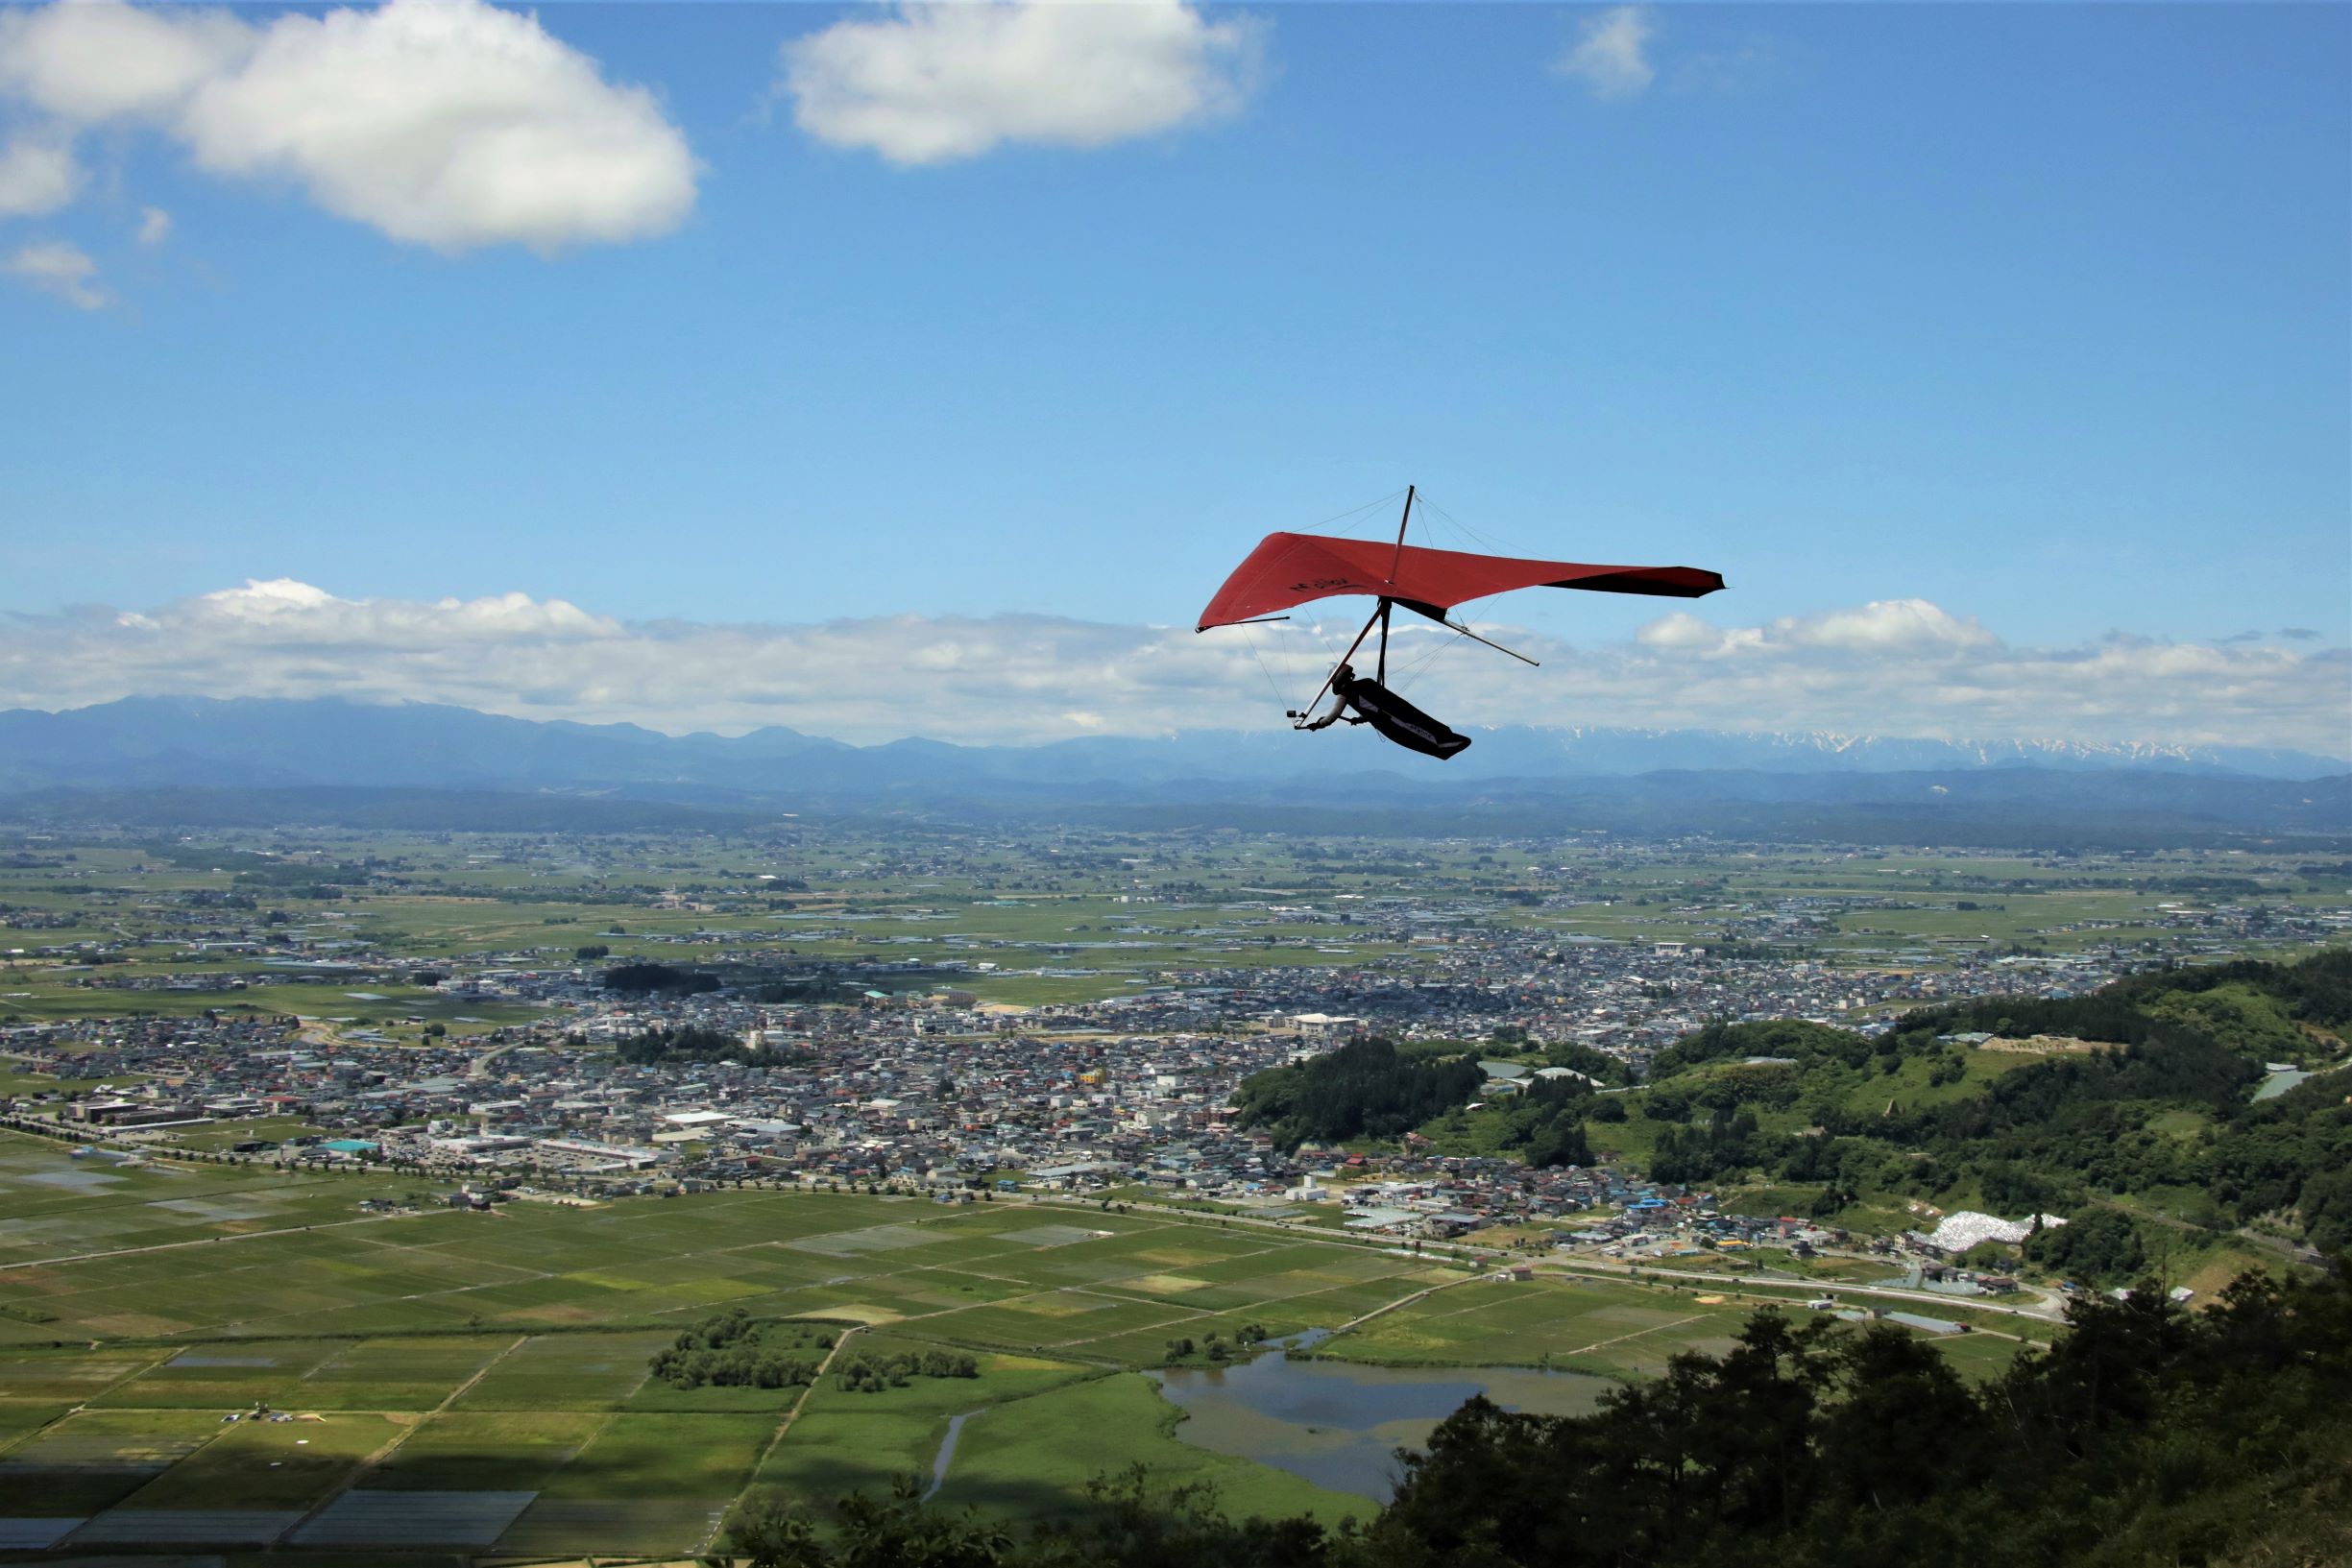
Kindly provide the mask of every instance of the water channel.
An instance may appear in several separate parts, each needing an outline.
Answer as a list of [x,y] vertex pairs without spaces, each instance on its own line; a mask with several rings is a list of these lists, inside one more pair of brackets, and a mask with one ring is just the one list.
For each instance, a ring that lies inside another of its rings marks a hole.
[[1409,1368],[1301,1360],[1277,1350],[1247,1363],[1222,1368],[1175,1368],[1150,1373],[1167,1397],[1189,1415],[1176,1429],[1180,1439],[1213,1451],[1245,1457],[1290,1472],[1329,1488],[1387,1502],[1398,1477],[1394,1449],[1420,1446],[1437,1424],[1481,1391],[1507,1410],[1554,1414],[1588,1412],[1612,1383],[1592,1376],[1520,1368]]
[[931,1483],[921,1499],[928,1502],[943,1487],[965,1423],[976,1415],[986,1413],[984,1408],[953,1415],[934,1459]]

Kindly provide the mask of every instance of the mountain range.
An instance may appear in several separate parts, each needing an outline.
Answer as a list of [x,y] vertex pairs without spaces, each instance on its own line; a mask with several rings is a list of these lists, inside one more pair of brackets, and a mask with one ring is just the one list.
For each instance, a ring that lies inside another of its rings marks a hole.
[[739,736],[671,736],[635,725],[533,721],[442,705],[374,706],[336,699],[132,698],[75,711],[0,711],[0,795],[43,809],[94,791],[133,792],[151,812],[160,793],[274,791],[282,808],[386,789],[471,797],[537,794],[714,811],[910,809],[1078,817],[1199,817],[1209,803],[1268,817],[1303,808],[1378,814],[1478,811],[1658,831],[1784,831],[1831,836],[1857,812],[1932,838],[1934,824],[2024,814],[2051,831],[2102,820],[2179,831],[2339,833],[2352,829],[2352,780],[2343,761],[2291,751],[2022,741],[1960,742],[1844,736],[1514,727],[1474,732],[1473,748],[1449,764],[1418,758],[1362,732],[1186,733],[1163,738],[1093,736],[1030,746],[975,746],[914,738],[863,747],[775,727]]
[[1268,782],[1342,770],[1446,781],[1633,776],[1662,771],[1867,774],[2017,768],[2145,771],[2284,780],[2312,780],[2348,772],[2346,761],[2288,750],[2021,740],[1940,741],[1808,732],[1740,734],[1682,730],[1509,727],[1473,732],[1474,747],[1451,763],[1429,761],[1347,732],[1307,738],[1280,732],[1193,732],[1161,738],[1092,736],[1029,746],[971,746],[913,738],[862,747],[773,726],[732,738],[702,733],[674,736],[635,725],[530,721],[439,704],[368,705],[337,699],[132,698],[73,711],[0,711],[0,790],[78,787],[373,785],[510,789],[686,785],[767,794],[782,788],[897,787],[930,782],[990,780],[1059,783],[1212,780]]

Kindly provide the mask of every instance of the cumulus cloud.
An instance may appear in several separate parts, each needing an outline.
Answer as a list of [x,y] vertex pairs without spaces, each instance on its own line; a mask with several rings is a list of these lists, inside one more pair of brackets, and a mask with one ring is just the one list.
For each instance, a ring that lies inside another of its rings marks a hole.
[[343,9],[250,24],[225,12],[138,10],[115,0],[61,0],[43,9],[0,17],[0,88],[67,131],[112,122],[150,124],[182,144],[198,166],[219,175],[292,185],[330,213],[372,226],[392,238],[449,253],[513,242],[548,253],[575,244],[637,240],[674,229],[694,202],[696,168],[686,140],[646,88],[607,83],[595,61],[548,35],[535,18],[472,0],[394,0],[373,11]]
[[70,204],[82,184],[83,175],[69,146],[60,139],[22,135],[0,149],[0,217],[43,215]]
[[97,310],[112,302],[112,295],[95,282],[98,269],[93,259],[74,245],[63,242],[38,242],[21,247],[0,265],[0,270],[41,291],[57,297],[81,309]]
[[1811,648],[1859,650],[1924,650],[1983,647],[1997,640],[1973,617],[1955,617],[1932,603],[1919,599],[1874,601],[1857,608],[1833,610],[1809,615],[1782,617],[1759,627],[1720,629],[1687,612],[1672,613],[1640,628],[1636,641],[1643,647],[1717,656]]
[[117,119],[168,120],[202,84],[232,70],[251,53],[257,32],[224,11],[171,11],[133,7],[118,0],[63,0],[46,7],[16,10],[0,17],[0,88],[68,125],[88,125]]
[[879,18],[846,20],[783,46],[781,89],[791,97],[800,129],[832,145],[871,149],[898,164],[930,164],[973,157],[1006,142],[1091,148],[1231,114],[1245,102],[1256,71],[1261,27],[1247,17],[1212,20],[1180,0],[1071,3],[1067,0],[988,0],[984,3],[902,4]]
[[[69,708],[138,693],[441,701],[530,718],[637,722],[659,730],[738,732],[772,723],[865,743],[913,735],[988,742],[1273,727],[1304,699],[1357,623],[1346,615],[1196,636],[1188,629],[1110,625],[1047,616],[887,617],[804,624],[635,623],[523,593],[428,601],[350,598],[285,579],[255,582],[142,611],[96,611],[0,620],[0,707]],[[1496,627],[1497,636],[1544,662],[1531,672],[1432,627],[1400,625],[1389,665],[1398,688],[1458,727],[1525,723],[1756,731],[1814,730],[1901,737],[2144,741],[2291,747],[2340,756],[2351,659],[2342,649],[2298,651],[2116,637],[2074,647],[2018,648],[1931,604],[1897,600],[1749,627],[1717,627],[1685,613],[1664,615],[1625,645],[1575,646]]]
[[1645,6],[1632,5],[1610,9],[1585,22],[1577,42],[1554,63],[1557,73],[1583,81],[1597,98],[1622,99],[1639,95],[1653,83],[1656,73],[1644,51],[1655,29]]
[[141,219],[136,234],[137,244],[146,247],[159,246],[168,239],[173,229],[173,220],[167,211],[159,207],[146,206],[141,209]]

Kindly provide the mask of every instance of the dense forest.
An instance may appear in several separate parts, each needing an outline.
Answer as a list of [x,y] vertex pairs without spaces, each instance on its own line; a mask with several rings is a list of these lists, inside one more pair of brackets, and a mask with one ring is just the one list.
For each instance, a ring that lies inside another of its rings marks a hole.
[[754,1049],[734,1033],[699,1025],[688,1025],[672,1028],[657,1026],[618,1042],[615,1051],[621,1061],[640,1066],[691,1063],[726,1062],[754,1067],[780,1067],[801,1065],[809,1059],[804,1053],[764,1045]]
[[616,964],[604,973],[601,982],[605,989],[618,994],[633,995],[659,993],[673,995],[704,994],[720,990],[721,982],[716,976],[654,962],[638,960]]
[[1398,1494],[1367,1530],[1332,1532],[1308,1520],[1233,1522],[1200,1487],[1164,1487],[1142,1472],[1099,1478],[1090,1518],[1019,1536],[972,1513],[924,1508],[911,1479],[893,1499],[853,1498],[831,1538],[788,1499],[770,1499],[739,1514],[729,1544],[755,1568],[1746,1568],[2006,1564],[2052,1568],[2195,1563],[2324,1564],[2352,1560],[2352,1295],[2340,1275],[2286,1284],[2249,1275],[2205,1313],[2183,1312],[2153,1287],[2073,1305],[2068,1335],[1977,1389],[1963,1384],[1933,1345],[1897,1328],[1757,1314],[1726,1353],[1678,1355],[1663,1377],[1612,1391],[1587,1416],[1518,1415],[1475,1397],[1435,1430],[1425,1454],[1402,1454]]
[[1266,1126],[1278,1146],[1293,1150],[1302,1143],[1334,1144],[1361,1138],[1394,1138],[1447,1109],[1467,1102],[1485,1079],[1474,1059],[1454,1048],[1445,1054],[1403,1051],[1387,1039],[1359,1040],[1299,1064],[1253,1074],[1240,1085],[1233,1098],[1240,1126]]

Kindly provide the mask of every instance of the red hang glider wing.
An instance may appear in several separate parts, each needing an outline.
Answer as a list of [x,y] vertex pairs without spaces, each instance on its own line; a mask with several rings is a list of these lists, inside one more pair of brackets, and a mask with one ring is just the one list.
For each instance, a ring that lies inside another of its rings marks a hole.
[[1270,615],[1318,598],[1349,594],[1379,595],[1436,618],[1463,602],[1521,588],[1543,587],[1682,597],[1698,597],[1725,586],[1718,573],[1685,567],[1625,567],[1529,560],[1350,539],[1279,532],[1267,536],[1228,578],[1201,614],[1197,631]]

